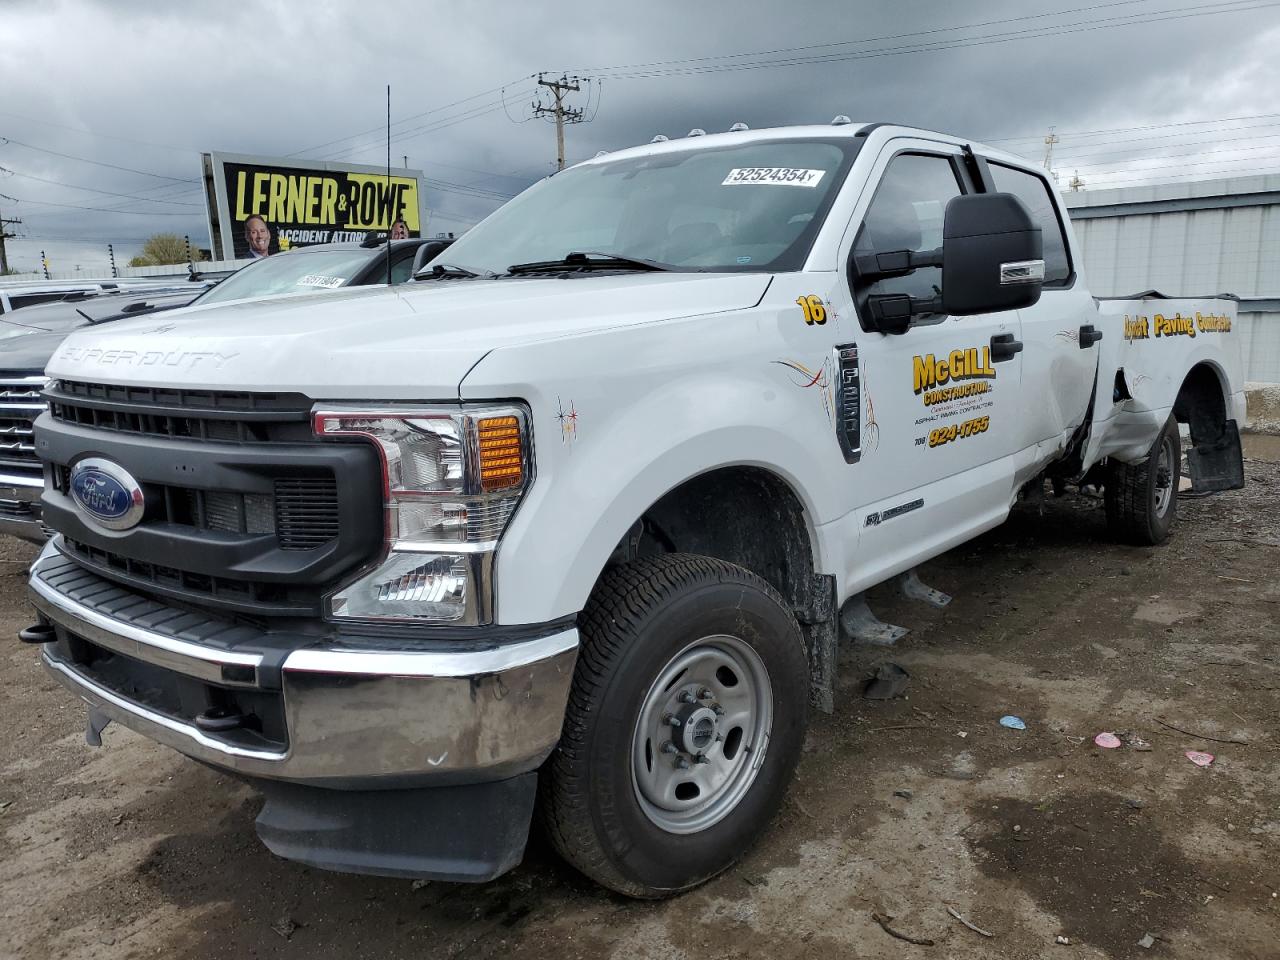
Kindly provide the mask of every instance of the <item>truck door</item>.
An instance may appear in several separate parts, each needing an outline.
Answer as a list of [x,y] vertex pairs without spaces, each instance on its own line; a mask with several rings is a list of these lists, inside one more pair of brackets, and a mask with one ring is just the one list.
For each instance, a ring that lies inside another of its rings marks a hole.
[[867,322],[866,300],[869,295],[893,293],[926,299],[940,292],[941,269],[924,267],[906,276],[867,282],[859,279],[853,257],[895,250],[927,251],[941,247],[943,218],[948,201],[967,191],[969,180],[958,148],[929,141],[891,141],[878,158],[872,174],[874,193],[859,200],[843,259],[848,281],[840,289],[857,321],[863,406],[862,459],[850,471],[858,543],[852,589],[879,581],[1004,520],[1011,502],[1021,400],[1021,335],[1018,315],[1013,311],[957,318],[936,314],[915,317],[910,330],[898,336],[875,332]]
[[1069,443],[1076,428],[1084,421],[1095,378],[1099,352],[1094,336],[1099,332],[1097,311],[1091,295],[1073,270],[1066,219],[1051,183],[1039,174],[988,159],[988,165],[995,191],[1015,194],[1027,207],[1041,226],[1046,270],[1040,302],[1019,312],[1023,333],[1022,373],[1024,388],[1029,400],[1019,416],[1020,444],[1024,449],[1018,483],[1030,478]]

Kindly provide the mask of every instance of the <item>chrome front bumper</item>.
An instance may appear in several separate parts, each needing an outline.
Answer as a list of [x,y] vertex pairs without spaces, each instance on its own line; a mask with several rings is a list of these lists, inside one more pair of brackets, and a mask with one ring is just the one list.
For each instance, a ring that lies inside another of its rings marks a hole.
[[0,472],[0,534],[6,534],[37,542],[47,540],[48,532],[41,522],[41,507],[40,500],[43,490],[43,480],[39,477],[33,477],[20,473]]
[[[105,580],[96,596],[73,598],[49,581],[87,575],[70,569],[54,543],[48,545],[31,569],[30,598],[41,615],[57,627],[60,637],[74,636],[102,650],[218,688],[280,696],[283,706],[288,744],[280,749],[259,749],[198,728],[191,718],[156,709],[103,682],[84,665],[60,654],[61,643],[45,643],[41,656],[51,673],[101,715],[203,762],[249,776],[320,785],[356,782],[476,782],[510,776],[536,768],[558,742],[577,653],[577,628],[560,629],[538,638],[516,642],[469,645],[454,652],[442,644],[431,650],[395,649],[394,643],[364,638],[359,645],[320,641],[288,651],[277,669],[268,669],[271,657],[238,640],[247,628],[211,620],[190,626],[190,616],[133,594],[126,595]],[[269,674],[279,676],[279,690],[268,690],[262,679]]]

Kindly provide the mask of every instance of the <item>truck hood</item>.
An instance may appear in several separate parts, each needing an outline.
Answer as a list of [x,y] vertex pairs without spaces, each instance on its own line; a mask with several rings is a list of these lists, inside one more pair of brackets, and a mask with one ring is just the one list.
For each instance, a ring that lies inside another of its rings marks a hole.
[[324,399],[456,399],[462,378],[492,349],[555,338],[596,334],[613,328],[748,308],[759,302],[770,282],[770,275],[644,273],[560,278],[430,281],[395,287],[352,288],[324,294],[193,307],[77,331],[58,350],[47,368],[51,376],[100,382],[293,392]]
[[185,305],[198,294],[199,290],[176,295],[143,296],[139,294],[108,295],[72,302],[58,302],[25,308],[6,315],[0,322],[0,370],[41,372],[65,338],[75,330],[91,326],[96,322],[107,322],[118,316],[126,305],[146,304],[145,312],[136,315],[143,316]]
[[4,322],[0,322],[0,367],[7,371],[35,374],[43,371],[47,363],[66,337],[66,333],[59,331],[51,332]]

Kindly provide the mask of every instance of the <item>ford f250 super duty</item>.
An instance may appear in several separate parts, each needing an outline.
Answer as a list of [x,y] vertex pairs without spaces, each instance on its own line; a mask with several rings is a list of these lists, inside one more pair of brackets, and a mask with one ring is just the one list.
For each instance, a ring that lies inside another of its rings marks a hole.
[[846,122],[662,141],[597,157],[536,184],[457,241],[413,287],[341,290],[317,297],[199,307],[77,332],[55,354],[34,441],[46,473],[44,520],[56,534],[30,570],[37,622],[23,631],[55,677],[88,703],[89,741],[111,720],[254,784],[267,798],[256,828],[273,852],[326,869],[482,881],[518,864],[535,812],[559,852],[592,879],[631,896],[656,897],[688,889],[732,864],[777,811],[800,754],[809,709],[830,710],[840,632],[869,634],[864,591],[917,565],[1003,522],[1016,500],[1068,482],[1102,486],[1112,534],[1143,545],[1164,541],[1175,518],[1183,461],[1196,491],[1240,486],[1241,363],[1230,299],[1096,301],[1087,289],[1065,209],[1045,174],[1012,155],[925,130]]

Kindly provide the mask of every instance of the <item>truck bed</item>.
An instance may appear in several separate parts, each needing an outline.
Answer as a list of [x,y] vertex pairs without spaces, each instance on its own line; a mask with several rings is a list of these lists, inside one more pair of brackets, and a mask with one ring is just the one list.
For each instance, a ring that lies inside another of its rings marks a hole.
[[1085,452],[1086,466],[1110,456],[1130,463],[1145,457],[1160,427],[1168,418],[1187,379],[1213,373],[1228,398],[1227,419],[1244,420],[1244,393],[1229,386],[1243,384],[1243,368],[1237,328],[1237,301],[1232,297],[1170,298],[1150,291],[1132,297],[1097,300],[1102,340],[1099,344],[1097,385],[1091,434]]

